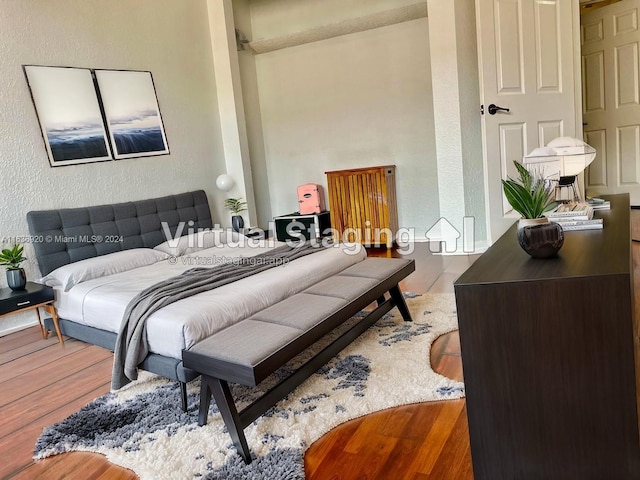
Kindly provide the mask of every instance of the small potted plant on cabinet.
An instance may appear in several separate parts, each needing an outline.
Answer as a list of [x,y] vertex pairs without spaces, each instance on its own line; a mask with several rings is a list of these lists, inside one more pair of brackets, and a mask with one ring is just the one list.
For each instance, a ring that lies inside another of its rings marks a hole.
[[515,180],[510,177],[502,181],[503,189],[507,200],[514,210],[520,214],[522,218],[519,222],[519,228],[529,225],[549,222],[543,214],[555,207],[555,187],[552,182],[546,179],[540,174],[536,172],[530,172],[521,164],[514,160],[514,164],[518,172],[518,179]]
[[20,264],[27,259],[23,255],[24,247],[22,247],[18,244],[14,244],[12,248],[3,249],[0,253],[0,265],[5,266],[7,270],[6,275],[8,286],[13,290],[20,290],[25,288],[26,284],[26,275],[24,269],[20,267]]
[[555,197],[555,185],[538,172],[531,172],[521,164],[515,161],[513,162],[518,172],[518,179],[509,178],[502,180],[503,190],[508,203],[523,217],[518,222],[517,235],[520,246],[530,255],[535,258],[546,258],[554,256],[562,246],[564,238],[561,226],[556,223],[550,222],[544,214],[554,208],[556,204]]
[[240,198],[227,198],[224,203],[225,207],[232,213],[232,227],[234,231],[239,232],[244,226],[244,222],[243,217],[238,214],[241,212],[247,210],[246,206],[247,204]]

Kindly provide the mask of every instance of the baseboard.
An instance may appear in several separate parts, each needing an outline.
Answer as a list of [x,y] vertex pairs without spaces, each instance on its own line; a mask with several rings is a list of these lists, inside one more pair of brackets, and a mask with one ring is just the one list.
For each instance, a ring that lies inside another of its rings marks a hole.
[[475,242],[474,246],[472,251],[457,250],[454,252],[435,252],[432,250],[433,255],[451,256],[474,255],[478,255],[484,253],[488,249],[488,245],[484,242]]
[[38,321],[34,321],[28,323],[9,328],[4,330],[0,330],[0,337],[2,337],[34,326],[38,325]]

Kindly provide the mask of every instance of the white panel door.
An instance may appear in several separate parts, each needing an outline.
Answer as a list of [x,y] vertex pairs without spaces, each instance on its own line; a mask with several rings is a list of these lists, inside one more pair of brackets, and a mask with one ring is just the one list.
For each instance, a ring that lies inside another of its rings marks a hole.
[[[576,107],[574,55],[577,33],[573,27],[573,13],[578,4],[568,0],[476,0],[481,87],[481,100],[484,106],[482,121],[484,143],[486,196],[488,203],[490,241],[495,241],[517,218],[502,194],[501,180],[516,173],[513,161],[522,161],[522,157],[534,148],[544,145],[557,136],[576,134]],[[491,104],[510,109],[490,115],[489,108]]]
[[639,68],[640,32],[638,24],[640,5],[640,0],[626,0],[608,6],[595,9],[583,15],[581,23],[583,98],[584,140],[596,149],[596,158],[588,170],[586,177],[586,187],[589,195],[630,192],[632,205],[640,205],[640,93]]

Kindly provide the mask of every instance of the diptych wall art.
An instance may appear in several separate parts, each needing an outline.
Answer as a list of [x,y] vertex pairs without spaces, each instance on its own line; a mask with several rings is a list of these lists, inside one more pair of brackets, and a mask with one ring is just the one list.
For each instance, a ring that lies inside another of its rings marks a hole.
[[147,156],[168,154],[169,150],[151,73],[147,71],[97,70],[81,68],[25,65],[24,69],[51,166],[57,166]]

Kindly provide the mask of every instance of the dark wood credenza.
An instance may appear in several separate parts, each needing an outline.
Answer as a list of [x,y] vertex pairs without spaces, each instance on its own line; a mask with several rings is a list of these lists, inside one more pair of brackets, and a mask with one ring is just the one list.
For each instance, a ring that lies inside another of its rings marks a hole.
[[637,371],[638,328],[634,315],[634,306],[629,197],[625,194],[609,196],[612,210],[596,212],[604,221],[604,229],[565,232],[564,244],[557,258],[542,260],[531,259],[517,244],[515,224],[455,282],[455,288],[474,476],[476,480],[527,479],[640,479],[640,444],[638,422]]

